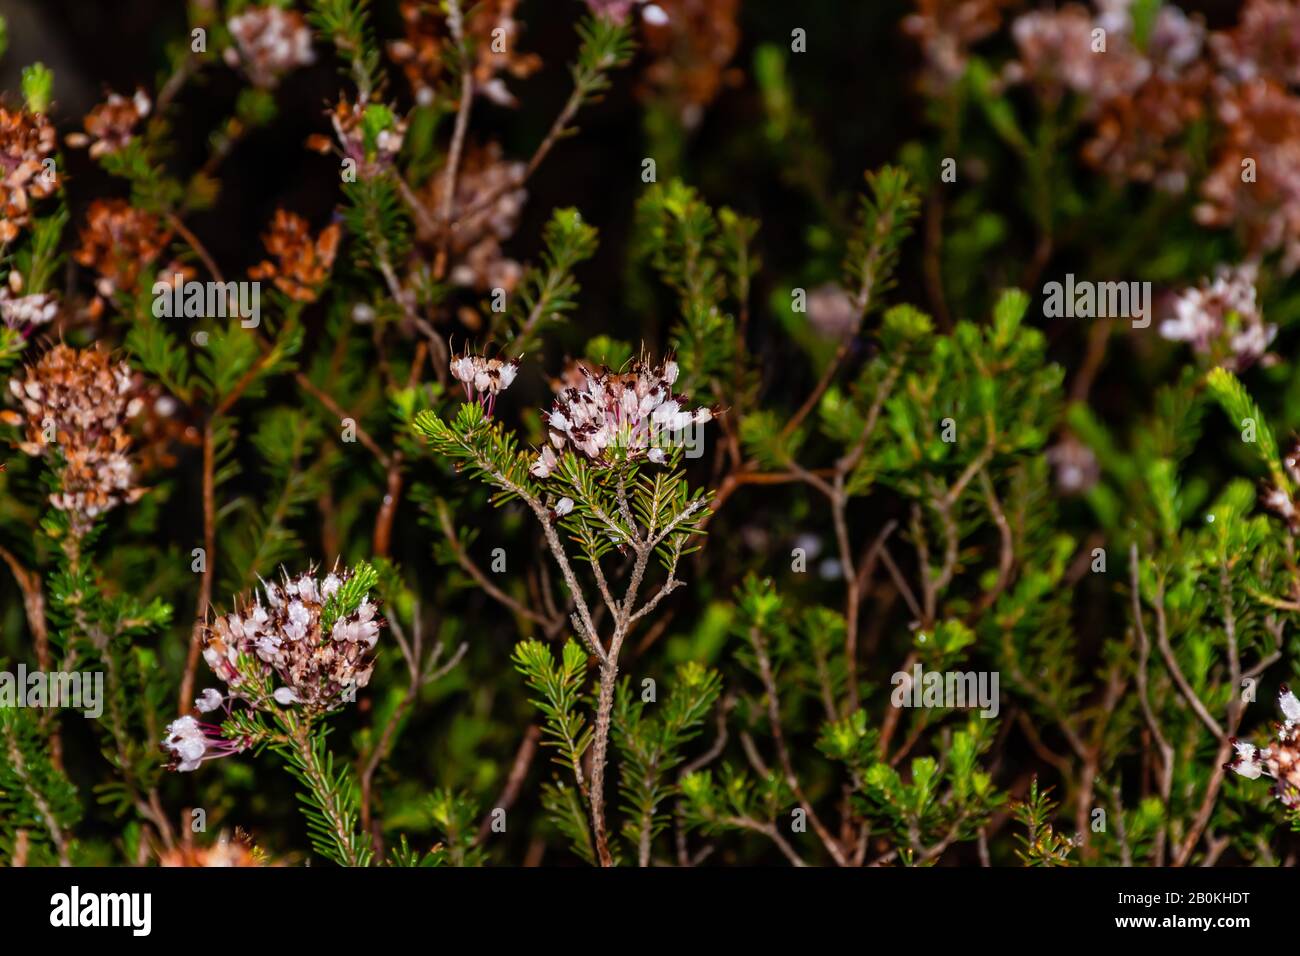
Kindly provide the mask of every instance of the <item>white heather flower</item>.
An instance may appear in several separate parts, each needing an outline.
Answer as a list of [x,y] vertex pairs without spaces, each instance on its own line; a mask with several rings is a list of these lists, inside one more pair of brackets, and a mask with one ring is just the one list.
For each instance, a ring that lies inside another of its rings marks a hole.
[[223,695],[218,690],[211,688],[207,688],[195,702],[195,708],[202,713],[210,712],[220,707],[224,699]]
[[[376,604],[363,595],[359,603],[345,613],[337,614],[326,633],[322,619],[328,603],[337,595],[353,572],[346,570],[329,574],[319,583],[311,571],[293,577],[285,576],[282,585],[262,583],[265,603],[245,601],[242,609],[217,617],[205,632],[204,657],[218,677],[225,681],[232,696],[240,697],[256,708],[296,705],[313,714],[332,712],[343,705],[346,689],[367,686],[374,664],[373,653],[383,621]],[[267,699],[264,687],[273,678],[278,688]]]
[[1220,267],[1213,281],[1183,291],[1174,302],[1173,317],[1160,323],[1159,334],[1168,340],[1188,342],[1198,354],[1215,354],[1224,366],[1236,371],[1242,371],[1263,357],[1278,332],[1277,326],[1265,324],[1258,304],[1255,284],[1257,269],[1252,263],[1236,267]]
[[467,400],[476,401],[485,407],[487,414],[491,416],[497,395],[510,387],[517,375],[519,360],[505,361],[467,354],[451,359],[450,368],[453,377],[463,384]]
[[1282,710],[1288,724],[1293,724],[1300,721],[1300,699],[1287,687],[1283,684],[1279,698],[1279,705]]
[[538,458],[530,468],[530,473],[539,478],[545,478],[549,476],[556,466],[558,461],[554,452],[549,446],[543,446]]
[[56,317],[59,307],[57,299],[51,294],[45,293],[22,295],[14,295],[7,287],[0,287],[0,320],[10,329],[20,329],[27,325],[34,326],[47,324]]
[[1274,796],[1289,810],[1300,806],[1300,726],[1300,700],[1284,685],[1280,688],[1279,705],[1286,719],[1282,724],[1276,725],[1276,734],[1268,747],[1258,748],[1248,742],[1230,738],[1229,742],[1235,750],[1234,758],[1224,766],[1249,779],[1256,779],[1264,775],[1275,781],[1273,789]]
[[311,30],[300,12],[273,7],[251,7],[229,21],[227,25],[237,45],[226,49],[224,56],[227,64],[233,67],[241,65],[254,85],[265,88],[275,87],[283,75],[300,66],[310,65],[314,60]]
[[557,516],[563,517],[573,511],[574,506],[574,502],[571,498],[563,497],[555,504],[554,510]]
[[642,16],[645,22],[653,26],[666,26],[669,22],[669,16],[661,7],[651,2],[642,9]]
[[661,465],[666,459],[663,448],[676,442],[672,434],[692,425],[706,423],[714,417],[710,408],[687,410],[685,396],[673,396],[672,386],[681,371],[674,361],[653,368],[644,354],[626,373],[615,373],[607,368],[592,369],[579,364],[571,384],[559,390],[550,412],[545,415],[550,443],[557,450],[571,449],[604,466],[643,458]]
[[162,742],[162,750],[169,755],[169,767],[180,772],[189,772],[195,770],[203,760],[226,756],[246,749],[247,740],[226,740],[221,735],[219,726],[198,722],[193,716],[185,715],[167,726],[167,735]]

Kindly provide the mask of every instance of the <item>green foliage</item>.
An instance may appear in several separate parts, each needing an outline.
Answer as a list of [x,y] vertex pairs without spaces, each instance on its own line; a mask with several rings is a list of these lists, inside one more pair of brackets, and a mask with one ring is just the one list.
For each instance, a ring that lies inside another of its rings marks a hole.
[[587,657],[581,647],[571,639],[564,644],[561,659],[557,662],[548,648],[538,640],[520,642],[514,649],[513,662],[531,690],[540,696],[532,698],[532,703],[543,716],[543,744],[557,749],[556,762],[571,769],[582,789],[582,759],[592,742],[593,730],[577,709],[586,677]]
[[518,328],[508,347],[509,353],[517,357],[538,344],[542,321],[556,321],[577,308],[576,296],[581,289],[573,275],[574,266],[594,256],[597,246],[597,229],[585,223],[576,208],[555,209],[543,232],[544,249],[541,267],[527,269],[512,308],[512,318]]
[[647,714],[645,698],[636,699],[626,680],[620,685],[615,701],[613,739],[621,757],[619,786],[628,818],[622,833],[631,846],[638,849],[644,865],[648,861],[653,840],[670,824],[670,815],[660,807],[678,791],[676,785],[667,779],[668,774],[684,762],[683,745],[695,737],[722,689],[719,674],[693,662],[679,667],[669,695],[653,716]]
[[0,711],[0,748],[4,752],[0,764],[0,851],[8,861],[16,858],[20,830],[27,846],[26,865],[65,865],[72,860],[77,848],[72,834],[83,814],[76,788],[52,761],[46,743],[46,729],[38,712],[22,708],[2,707]]

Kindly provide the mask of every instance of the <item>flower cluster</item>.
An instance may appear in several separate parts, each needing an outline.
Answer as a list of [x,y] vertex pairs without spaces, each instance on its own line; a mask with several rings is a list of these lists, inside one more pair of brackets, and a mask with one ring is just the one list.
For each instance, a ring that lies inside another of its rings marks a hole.
[[1257,779],[1263,775],[1275,780],[1273,794],[1289,810],[1300,806],[1300,699],[1284,685],[1280,688],[1279,705],[1285,718],[1284,722],[1275,725],[1275,735],[1268,747],[1258,748],[1248,742],[1230,738],[1230,742],[1236,752],[1232,760],[1224,766],[1249,779]]
[[0,242],[10,242],[16,238],[21,228],[29,223],[31,203],[52,195],[57,187],[57,180],[45,165],[57,146],[57,136],[54,128],[43,115],[34,115],[24,110],[9,110],[0,105]]
[[[1285,521],[1292,533],[1300,533],[1300,509],[1288,490],[1271,483],[1265,485],[1261,493],[1262,504]],[[1283,465],[1292,482],[1300,484],[1300,442],[1294,444],[1283,460]]]
[[972,46],[997,30],[1001,22],[1001,8],[1009,5],[1010,0],[917,0],[917,11],[903,20],[903,30],[918,39],[926,61],[925,89],[933,94],[941,92],[959,80],[966,68],[969,51]]
[[[358,689],[368,684],[374,665],[374,650],[383,619],[367,594],[361,593],[354,607],[342,606],[352,571],[331,572],[319,584],[311,571],[285,578],[281,584],[264,584],[264,604],[260,595],[242,608],[217,617],[205,630],[203,657],[215,674],[226,683],[231,694],[262,710],[272,707],[264,692],[269,682],[279,683],[270,694],[276,706],[299,706],[310,715],[337,711]],[[216,691],[209,691],[195,703],[200,710],[221,705],[223,698]]]
[[84,133],[71,133],[66,138],[66,142],[75,148],[89,147],[89,157],[96,158],[117,152],[130,143],[140,122],[149,115],[152,105],[150,97],[140,88],[131,98],[112,92],[103,103],[95,107],[84,119]]
[[1257,270],[1252,264],[1230,268],[1221,267],[1213,282],[1185,290],[1175,299],[1172,318],[1163,321],[1159,327],[1160,334],[1168,340],[1189,342],[1197,353],[1211,355],[1215,361],[1234,371],[1241,371],[1263,358],[1277,333],[1277,326],[1264,323],[1257,299],[1255,283]]
[[517,375],[519,360],[488,359],[467,354],[452,359],[450,369],[454,378],[462,383],[468,400],[476,401],[485,406],[487,413],[491,417],[497,395],[509,388]]
[[7,285],[0,286],[0,320],[10,329],[28,330],[32,327],[47,324],[55,318],[59,309],[58,299],[51,293],[41,293],[23,294],[23,279],[20,272],[14,270],[9,273]]
[[98,276],[96,283],[97,296],[91,311],[97,315],[103,308],[103,303],[119,292],[130,294],[135,291],[141,273],[157,259],[170,240],[171,234],[154,214],[133,207],[125,199],[95,200],[88,209],[86,225],[80,232],[80,245],[72,256],[81,265],[94,269]]
[[1202,225],[1219,228],[1234,226],[1242,232],[1248,249],[1256,254],[1281,249],[1284,269],[1291,271],[1300,266],[1300,99],[1269,79],[1261,78],[1222,91],[1216,112],[1223,127],[1221,147],[1201,187],[1202,201],[1195,209],[1196,218]]
[[228,739],[223,736],[219,725],[199,721],[191,715],[184,715],[167,726],[167,735],[162,742],[162,750],[169,756],[168,769],[180,772],[190,772],[196,770],[203,761],[227,756],[241,752],[251,746],[252,742],[242,738]]
[[550,442],[531,467],[531,473],[540,478],[548,477],[558,462],[555,451],[571,450],[602,464],[642,458],[659,465],[666,460],[664,449],[671,441],[671,435],[693,424],[707,423],[714,415],[709,408],[686,410],[686,397],[673,395],[672,388],[680,372],[677,363],[671,360],[658,367],[651,367],[644,356],[622,375],[603,367],[596,370],[580,365],[581,385],[562,387],[545,418]]
[[139,402],[132,398],[132,378],[128,366],[96,348],[78,350],[60,343],[49,350],[19,378],[10,380],[10,391],[22,404],[22,414],[6,411],[0,420],[23,428],[25,440],[17,446],[28,455],[43,456],[56,447],[61,460],[60,488],[49,497],[52,506],[68,515],[73,531],[82,535],[88,531],[97,517],[120,504],[137,500],[144,490],[134,486],[134,470],[129,451],[132,443],[125,424],[138,410]]
[[[474,91],[500,105],[513,107],[517,103],[500,74],[505,73],[520,79],[528,77],[542,66],[539,56],[519,52],[520,25],[514,16],[519,0],[487,0],[467,7],[463,29],[473,48],[472,74]],[[434,101],[438,84],[449,71],[447,49],[452,40],[446,13],[429,4],[403,0],[400,7],[405,37],[388,45],[389,56],[404,70],[418,103],[426,105]]]
[[274,88],[283,76],[298,67],[313,64],[312,33],[301,13],[274,6],[249,8],[227,23],[236,45],[225,50],[224,58],[231,67],[242,67],[253,85],[265,88]]
[[263,236],[265,247],[279,260],[277,264],[267,260],[248,269],[252,279],[271,279],[277,288],[294,300],[306,303],[314,302],[333,265],[340,237],[340,226],[336,223],[325,228],[316,239],[312,239],[307,221],[302,217],[283,209],[277,209],[270,232]]
[[[510,293],[523,275],[522,265],[502,254],[501,243],[514,235],[527,195],[526,190],[515,185],[523,180],[525,163],[502,160],[500,145],[490,142],[487,146],[468,149],[456,180],[451,216],[456,225],[449,244],[455,262],[449,276],[455,285],[481,290],[501,288]],[[441,209],[446,188],[444,175],[437,174],[430,178],[426,202],[429,209]]]
[[741,42],[738,21],[740,0],[659,0],[642,7],[642,16],[646,50],[653,58],[643,71],[646,89],[667,100],[686,128],[697,127],[703,117],[705,108],[714,101],[723,88],[737,79],[739,74],[727,68]]

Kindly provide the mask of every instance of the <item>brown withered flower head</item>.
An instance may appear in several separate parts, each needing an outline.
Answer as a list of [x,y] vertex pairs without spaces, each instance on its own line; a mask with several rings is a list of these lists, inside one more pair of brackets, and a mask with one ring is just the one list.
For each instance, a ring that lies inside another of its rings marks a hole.
[[1300,85],[1300,6],[1292,0],[1247,0],[1241,12],[1238,24],[1233,30],[1217,32],[1210,41],[1217,59],[1226,74],[1239,81],[1264,78],[1291,85]]
[[[515,232],[528,192],[514,185],[523,179],[524,163],[502,160],[500,146],[494,142],[482,147],[472,147],[467,150],[456,182],[451,221],[457,223],[450,242],[453,264],[449,277],[456,285],[483,290],[502,287],[508,292],[514,289],[522,275],[522,265],[504,255],[500,244]],[[441,209],[446,177],[438,173],[431,177],[426,192],[428,208]],[[487,197],[495,195],[495,199],[479,209]]]
[[276,86],[284,75],[299,67],[312,64],[314,60],[311,31],[303,15],[297,11],[270,6],[248,8],[227,23],[236,45],[225,49],[224,58],[229,66],[242,68],[253,85],[268,89]]
[[958,80],[965,73],[970,47],[995,32],[1001,24],[1002,10],[1015,0],[916,0],[916,11],[903,20],[903,31],[916,38],[921,47],[926,65],[923,81],[924,88],[932,94],[940,93]]
[[[503,74],[520,79],[528,77],[542,66],[538,55],[520,52],[521,25],[514,17],[519,0],[484,0],[468,9],[464,22],[464,33],[473,48],[472,75],[474,92],[502,105],[514,107],[518,102],[506,85]],[[388,45],[389,55],[403,70],[419,103],[427,105],[438,95],[438,87],[449,75],[447,64],[448,48],[454,43],[446,14],[432,4],[403,0],[399,7],[403,22],[405,37]]]
[[110,93],[104,103],[97,105],[84,119],[84,133],[72,133],[65,138],[68,145],[78,149],[89,145],[88,154],[92,159],[120,151],[130,143],[140,122],[149,115],[152,105],[150,98],[142,89],[138,89],[130,99],[118,93]]
[[[1055,105],[1067,91],[1081,96],[1089,113],[1119,96],[1133,93],[1151,75],[1151,64],[1135,49],[1120,20],[1106,25],[1087,6],[1068,4],[1057,10],[1031,10],[1016,18],[1011,29],[1020,56],[1003,71],[1008,82],[1029,84],[1044,102]],[[1094,52],[1094,29],[1107,29],[1105,54]]]
[[158,257],[170,241],[171,233],[154,214],[132,207],[125,199],[94,200],[87,214],[87,221],[80,234],[80,245],[73,255],[76,262],[97,272],[96,289],[98,297],[92,308],[96,314],[102,310],[103,302],[119,292],[130,294],[136,291],[140,276]]
[[654,58],[644,71],[646,91],[667,99],[685,126],[693,129],[703,118],[705,108],[712,103],[724,86],[738,79],[738,73],[727,68],[741,42],[737,19],[741,0],[657,0],[641,9],[646,49]]
[[44,161],[57,149],[57,136],[54,128],[43,115],[36,115],[20,109],[10,110],[0,104],[0,241],[9,242],[16,238],[21,228],[29,224],[32,204],[53,194],[57,187],[57,177],[49,174]]
[[[384,620],[366,593],[350,609],[340,604],[344,588],[354,573],[349,569],[329,573],[319,583],[312,570],[263,586],[263,594],[246,600],[231,613],[221,615],[205,628],[203,657],[215,674],[226,684],[229,697],[242,699],[255,708],[294,707],[314,715],[334,711],[355,698],[355,690],[367,686],[374,666],[374,651]],[[209,690],[195,703],[200,712],[216,709],[226,699],[219,691]]]
[[1223,82],[1217,89],[1217,113],[1222,126],[1221,143],[1215,159],[1201,186],[1202,203],[1194,210],[1197,221],[1206,226],[1237,229],[1253,256],[1281,250],[1283,270],[1290,272],[1300,266],[1300,99],[1273,81],[1260,78],[1235,86]]
[[132,377],[129,367],[96,347],[79,350],[60,343],[50,349],[20,377],[10,380],[9,390],[21,405],[21,412],[9,411],[0,414],[0,421],[22,428],[23,441],[17,447],[28,455],[42,457],[57,453],[59,462],[59,490],[50,495],[50,505],[67,514],[75,534],[87,533],[97,517],[125,502],[136,501],[144,491],[136,486],[127,422],[139,409],[132,397]]
[[[1190,126],[1205,115],[1205,101],[1212,75],[1204,56],[1205,28],[1199,18],[1189,16],[1173,5],[1161,6],[1151,27],[1142,56],[1147,77],[1135,90],[1119,94],[1098,104],[1095,135],[1084,147],[1084,159],[1117,180],[1149,183],[1169,193],[1184,193],[1191,179],[1193,162],[1185,147],[1185,135]],[[1127,3],[1121,3],[1100,19],[1123,37],[1132,36],[1133,24]]]
[[340,228],[337,223],[329,225],[315,239],[311,236],[306,219],[284,209],[278,209],[269,232],[262,237],[267,249],[279,262],[265,260],[249,269],[249,276],[258,280],[271,280],[279,290],[296,301],[307,303],[315,301],[334,263],[340,238]]
[[139,413],[132,418],[136,449],[135,460],[140,473],[146,474],[175,467],[178,461],[176,449],[181,446],[198,447],[202,441],[201,431],[194,421],[190,419],[184,406],[157,384],[148,380],[145,376],[137,374],[133,384],[133,395],[139,400]]

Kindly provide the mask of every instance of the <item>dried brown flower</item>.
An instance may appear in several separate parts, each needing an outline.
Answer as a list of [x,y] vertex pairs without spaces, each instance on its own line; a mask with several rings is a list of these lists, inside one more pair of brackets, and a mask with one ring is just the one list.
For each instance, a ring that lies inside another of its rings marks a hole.
[[[519,0],[484,0],[469,8],[464,23],[465,34],[474,49],[472,75],[475,91],[501,105],[516,106],[517,101],[506,86],[502,74],[522,79],[534,73],[542,65],[539,56],[519,51],[520,24],[514,17]],[[445,60],[447,48],[452,41],[445,13],[428,4],[404,0],[400,7],[406,37],[388,44],[389,55],[404,71],[419,103],[428,104],[435,98],[438,86],[447,73]]]
[[1239,22],[1234,30],[1217,32],[1211,39],[1211,45],[1226,74],[1240,81],[1264,78],[1291,85],[1300,85],[1300,6],[1292,0],[1247,0],[1242,10]]
[[658,0],[643,10],[642,20],[644,27],[646,49],[654,58],[645,70],[644,77],[648,89],[668,100],[685,126],[692,128],[702,120],[705,107],[712,103],[724,85],[736,79],[736,74],[727,68],[741,42],[738,18],[741,0]]
[[54,128],[43,115],[35,115],[23,110],[9,110],[0,105],[0,218],[0,241],[9,242],[16,238],[20,230],[30,222],[30,208],[33,202],[51,196],[57,188],[57,180],[44,163],[57,148],[57,136]]
[[1293,271],[1300,263],[1300,99],[1271,80],[1257,79],[1234,87],[1221,82],[1218,91],[1218,116],[1223,126],[1217,158],[1201,185],[1202,202],[1194,213],[1201,224],[1214,227],[1234,227],[1240,231],[1251,255],[1282,250],[1284,270]]
[[65,141],[76,149],[89,145],[89,157],[96,158],[119,151],[129,144],[135,135],[136,126],[151,112],[152,104],[147,94],[141,88],[129,99],[121,94],[111,93],[104,102],[90,111],[84,119],[85,132],[68,134]]
[[22,412],[6,411],[0,415],[0,421],[22,428],[24,440],[17,446],[27,455],[44,456],[55,450],[59,457],[59,490],[49,496],[52,506],[68,515],[74,533],[85,534],[97,517],[122,503],[136,500],[144,491],[134,485],[134,469],[130,453],[132,442],[126,428],[127,421],[138,409],[138,402],[132,400],[132,377],[129,367],[96,347],[79,350],[60,343],[49,350],[19,378],[10,380],[10,392],[21,402]]
[[1029,83],[1044,102],[1055,104],[1068,90],[1084,97],[1089,112],[1119,96],[1133,93],[1151,74],[1151,63],[1136,51],[1122,29],[1107,29],[1105,53],[1094,51],[1094,31],[1100,25],[1088,7],[1070,3],[1058,10],[1032,10],[1016,18],[1011,31],[1019,52],[1019,59],[1005,70],[1008,81]]
[[80,232],[81,243],[73,257],[78,263],[97,272],[96,289],[99,297],[95,304],[95,312],[102,310],[102,303],[118,292],[133,293],[142,272],[152,264],[170,241],[171,233],[154,214],[134,208],[125,199],[94,200],[88,212],[86,225]]
[[278,264],[267,260],[249,269],[251,278],[272,280],[277,288],[294,300],[306,303],[314,302],[334,263],[340,237],[340,226],[336,223],[328,226],[313,240],[305,218],[281,208],[276,212],[271,230],[262,237],[268,251],[278,259]]
[[903,30],[918,40],[926,61],[926,68],[923,86],[933,95],[949,87],[961,77],[965,70],[969,51],[974,44],[995,32],[1001,24],[1002,10],[1015,0],[916,0],[917,11],[903,20]]
[[[502,160],[500,146],[494,142],[484,147],[473,147],[467,150],[456,182],[455,197],[452,207],[452,221],[456,223],[449,246],[454,263],[449,277],[456,285],[483,290],[501,287],[511,292],[522,276],[522,268],[519,263],[504,256],[499,244],[514,234],[527,194],[523,188],[507,188],[489,205],[466,216],[466,211],[476,208],[483,198],[522,179],[524,163]],[[428,208],[441,208],[446,177],[437,174],[432,177],[426,191]]]

